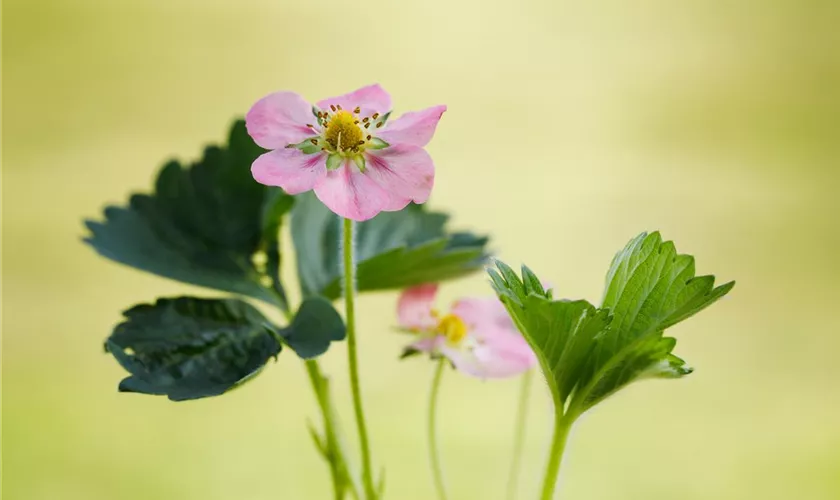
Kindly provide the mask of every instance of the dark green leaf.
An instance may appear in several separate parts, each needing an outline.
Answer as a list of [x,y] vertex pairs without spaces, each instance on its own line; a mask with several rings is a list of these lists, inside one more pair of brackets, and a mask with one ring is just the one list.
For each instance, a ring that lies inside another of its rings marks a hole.
[[223,393],[259,371],[267,361],[281,351],[278,333],[256,309],[244,302],[234,299],[216,300],[182,297],[174,299],[160,299],[153,305],[138,305],[124,312],[126,321],[118,325],[106,343],[107,348],[131,375],[119,384],[120,391],[167,395],[171,400],[186,400],[218,395]]
[[[486,238],[467,233],[449,233],[444,229],[448,218],[445,214],[428,212],[420,205],[413,204],[398,212],[384,212],[369,221],[355,224],[356,239],[357,283],[359,291],[394,289],[429,282],[437,282],[455,278],[480,270],[486,260]],[[326,208],[313,194],[297,195],[291,223],[292,234],[297,256],[300,281],[305,295],[321,295],[333,300],[341,295],[340,272],[339,239],[341,235],[340,219]]]
[[677,254],[673,242],[663,242],[658,233],[636,237],[615,257],[608,273],[604,303],[600,309],[585,301],[553,300],[534,273],[523,266],[522,279],[507,265],[498,261],[496,270],[489,270],[492,285],[537,355],[557,404],[576,416],[635,380],[646,378],[677,378],[692,372],[683,360],[672,354],[677,340],[663,335],[665,329],[709,306],[732,289],[734,281],[715,288],[713,276],[694,277],[694,257]]
[[[286,308],[286,298],[276,270],[279,259],[277,233],[282,215],[290,209],[293,199],[277,188],[266,187],[254,181],[250,173],[251,162],[265,151],[255,145],[245,130],[244,122],[238,121],[233,126],[227,147],[212,146],[207,148],[202,159],[186,168],[174,160],[164,166],[158,176],[153,194],[138,194],[131,197],[128,206],[110,206],[106,208],[104,221],[85,221],[91,234],[84,239],[99,253],[109,259],[158,275],[192,284],[251,296]],[[263,252],[268,256],[267,268],[253,257]]]
[[256,375],[269,359],[280,353],[283,343],[287,343],[302,357],[312,357],[323,353],[332,341],[344,339],[345,330],[340,316],[325,299],[316,298],[305,301],[289,327],[279,328],[271,324],[257,309],[243,301],[235,299],[202,299],[190,297],[160,299],[153,305],[138,305],[123,313],[127,320],[116,327],[106,343],[106,348],[131,375],[120,382],[119,391],[164,395],[175,401],[194,399],[222,394]]
[[290,327],[279,332],[286,342],[301,358],[307,359],[316,357],[324,353],[328,348],[331,342],[344,340],[346,332],[344,322],[339,314],[328,301],[320,297],[313,297],[305,299],[294,318]]

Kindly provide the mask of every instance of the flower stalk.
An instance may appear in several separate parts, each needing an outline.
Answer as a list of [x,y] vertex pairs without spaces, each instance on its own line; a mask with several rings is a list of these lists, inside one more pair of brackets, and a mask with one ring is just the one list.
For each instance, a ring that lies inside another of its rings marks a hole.
[[562,461],[562,457],[565,449],[569,432],[575,419],[569,415],[564,415],[562,405],[555,409],[555,421],[551,448],[545,474],[540,500],[553,500]]
[[524,449],[524,445],[529,402],[530,398],[530,391],[533,379],[534,370],[529,370],[522,375],[519,396],[518,407],[515,425],[514,445],[512,452],[512,459],[509,474],[506,495],[507,500],[516,500],[517,496],[518,483]]
[[433,476],[434,484],[438,500],[448,500],[443,474],[443,468],[441,463],[438,445],[437,430],[437,403],[442,376],[447,362],[446,358],[441,357],[436,366],[432,381],[429,399],[428,425],[429,455],[431,470]]
[[323,453],[329,464],[333,490],[333,499],[338,500],[343,500],[349,490],[353,499],[360,500],[359,489],[351,472],[346,453],[342,445],[337,419],[333,407],[329,390],[329,380],[322,374],[318,361],[313,359],[304,361],[322,416],[324,429],[323,446]]
[[373,500],[377,498],[377,490],[374,483],[372,470],[370,449],[366,422],[363,409],[359,376],[355,326],[355,310],[354,306],[355,286],[355,275],[353,221],[345,217],[343,221],[343,253],[345,313],[348,353],[348,363],[352,396],[361,451],[362,463],[362,479],[366,500]]

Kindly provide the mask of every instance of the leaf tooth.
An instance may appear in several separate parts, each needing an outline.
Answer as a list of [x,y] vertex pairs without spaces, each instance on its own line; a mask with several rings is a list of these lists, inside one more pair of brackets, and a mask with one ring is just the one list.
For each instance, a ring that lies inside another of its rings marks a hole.
[[503,277],[508,286],[518,297],[522,297],[526,296],[524,285],[513,269],[502,261],[496,259],[496,264]]
[[537,294],[543,296],[545,295],[545,291],[539,279],[524,263],[521,267],[522,280],[525,288],[526,294]]

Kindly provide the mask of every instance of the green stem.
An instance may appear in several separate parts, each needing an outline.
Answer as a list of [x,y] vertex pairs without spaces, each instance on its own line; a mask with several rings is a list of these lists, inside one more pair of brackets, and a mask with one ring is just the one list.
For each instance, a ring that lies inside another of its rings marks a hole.
[[439,500],[447,500],[447,495],[439,453],[437,435],[436,417],[437,409],[437,403],[440,385],[447,359],[442,357],[437,365],[432,382],[429,399],[428,428],[429,452],[430,463],[436,491]]
[[[329,463],[334,495],[334,500],[343,500],[348,488],[354,499],[359,500],[358,489],[349,467],[347,457],[340,440],[337,419],[332,403],[327,378],[322,374],[319,363],[316,359],[305,360],[305,364],[312,388],[322,415],[326,445],[326,452],[324,457]],[[294,314],[287,308],[279,308],[289,323],[294,319]]]
[[514,445],[512,455],[512,460],[508,479],[506,499],[510,500],[516,500],[517,494],[518,483],[524,446],[530,391],[533,378],[533,370],[528,370],[522,377],[515,428]]
[[343,244],[344,292],[346,311],[347,344],[348,348],[348,362],[353,402],[362,457],[362,476],[366,499],[373,500],[378,497],[373,478],[369,443],[366,423],[363,410],[358,370],[355,324],[354,298],[355,292],[355,264],[353,254],[354,250],[353,221],[349,219],[343,219]]
[[555,418],[554,433],[552,441],[552,445],[544,479],[541,500],[553,500],[556,485],[560,470],[562,460],[562,456],[566,445],[568,435],[573,423],[573,418],[564,418],[562,407],[555,410]]
[[359,498],[359,493],[348,464],[347,456],[342,446],[337,419],[332,403],[329,388],[329,381],[322,373],[317,360],[306,360],[305,365],[323,418],[324,432],[325,457],[329,464],[335,500],[343,500],[348,489],[355,500]]

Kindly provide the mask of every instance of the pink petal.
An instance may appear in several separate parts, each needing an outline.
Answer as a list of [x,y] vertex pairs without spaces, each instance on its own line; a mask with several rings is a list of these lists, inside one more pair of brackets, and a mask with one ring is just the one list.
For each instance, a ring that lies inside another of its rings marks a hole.
[[419,147],[405,144],[399,144],[380,150],[366,152],[366,174],[370,177],[389,194],[389,199],[383,210],[393,211],[402,209],[411,201],[418,203],[426,202],[434,184],[434,163],[426,151]]
[[319,101],[317,104],[320,109],[326,110],[332,105],[339,105],[346,110],[353,110],[358,106],[369,112],[375,112],[384,113],[391,110],[391,96],[378,84],[374,84],[359,89],[353,92]]
[[425,146],[430,141],[434,134],[438,123],[443,114],[447,108],[445,105],[438,105],[421,111],[405,113],[397,119],[388,122],[383,131],[378,134],[378,137],[393,145],[400,144],[408,144],[421,147]]
[[441,353],[451,360],[457,369],[469,375],[481,378],[503,378],[517,375],[530,369],[536,362],[536,358],[525,340],[520,336],[504,330],[498,330],[493,334],[489,336],[471,348],[456,348],[444,343],[440,347]]
[[306,126],[316,123],[316,119],[313,115],[311,105],[296,93],[283,91],[271,94],[263,98],[253,105],[246,116],[246,125],[249,134],[259,146],[268,149],[279,149],[291,144],[296,144],[310,137],[317,135],[316,131]]
[[305,154],[294,148],[282,148],[263,154],[253,162],[251,170],[254,179],[261,184],[280,187],[289,194],[297,194],[311,190],[319,179],[326,175],[326,157],[325,153]]
[[314,188],[315,194],[328,208],[339,216],[357,221],[367,220],[378,214],[389,203],[389,194],[368,175],[361,173],[353,161],[348,159],[338,169],[327,171],[326,175],[320,178]]
[[461,318],[471,331],[471,335],[479,339],[484,339],[486,330],[494,333],[500,329],[518,336],[518,331],[501,301],[495,297],[486,298],[468,298],[457,301],[452,308],[452,313]]
[[432,307],[438,288],[437,284],[432,283],[428,284],[424,284],[405,289],[400,296],[397,307],[398,318],[401,327],[411,329],[421,330],[426,330],[434,328],[437,322],[432,315]]
[[384,206],[382,210],[390,212],[399,211],[405,208],[412,200],[392,194],[390,195],[388,203]]
[[417,341],[412,343],[409,347],[421,352],[432,353],[439,351],[442,344],[445,344],[445,339],[441,336],[437,335],[432,337],[425,337]]

